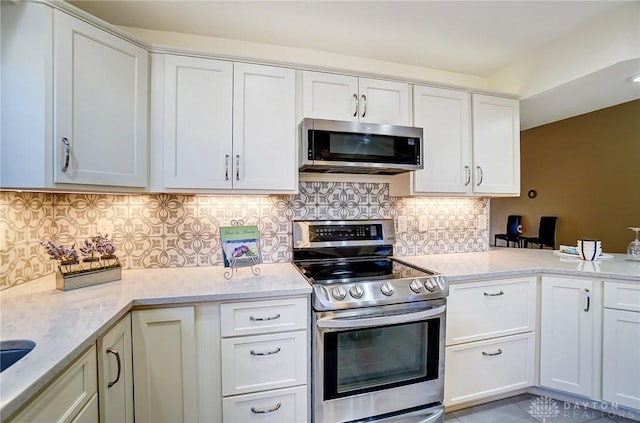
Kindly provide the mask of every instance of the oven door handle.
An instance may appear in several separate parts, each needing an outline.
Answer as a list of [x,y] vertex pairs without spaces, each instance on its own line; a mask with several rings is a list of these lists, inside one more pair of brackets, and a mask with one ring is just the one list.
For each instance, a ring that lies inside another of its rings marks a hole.
[[334,318],[322,319],[317,319],[317,326],[321,328],[335,329],[372,327],[373,326],[399,324],[418,321],[433,317],[445,313],[446,305],[438,307],[422,311],[388,316],[378,317],[347,319]]

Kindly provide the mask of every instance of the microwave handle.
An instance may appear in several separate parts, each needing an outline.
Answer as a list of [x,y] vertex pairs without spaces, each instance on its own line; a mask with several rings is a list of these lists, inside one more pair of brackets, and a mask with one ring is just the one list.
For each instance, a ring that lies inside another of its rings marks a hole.
[[445,305],[434,308],[418,312],[412,312],[403,314],[379,317],[348,319],[318,319],[317,324],[318,327],[331,329],[358,328],[407,323],[422,320],[439,315],[445,312],[446,306]]

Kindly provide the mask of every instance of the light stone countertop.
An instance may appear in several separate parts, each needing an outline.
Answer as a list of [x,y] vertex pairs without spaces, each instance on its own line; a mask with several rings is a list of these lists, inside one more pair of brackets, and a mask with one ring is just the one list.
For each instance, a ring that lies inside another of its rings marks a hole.
[[[0,292],[0,339],[30,339],[36,342],[36,348],[18,363],[0,374],[0,421],[12,414],[96,341],[99,337],[134,306],[153,306],[210,301],[241,300],[311,294],[311,287],[290,263],[260,265],[261,275],[254,277],[249,268],[239,268],[231,280],[224,280],[222,267],[207,267],[125,270],[121,281],[63,292],[55,289],[55,279],[52,275]],[[493,248],[487,252],[398,257],[406,262],[445,274],[452,284],[484,279],[550,273],[569,276],[593,277],[640,282],[640,262],[625,261],[625,254],[615,254],[613,259],[588,262],[570,257],[560,257],[547,250],[508,248]]]
[[225,269],[221,267],[205,267],[123,270],[122,280],[69,291],[60,291],[55,289],[55,275],[50,275],[0,292],[0,340],[19,339],[29,339],[36,342],[36,347],[20,361],[0,374],[0,421],[7,418],[52,380],[105,332],[134,306],[154,306],[211,301],[246,300],[261,298],[309,295],[312,288],[293,266],[288,263],[258,265],[262,274],[253,277],[250,267],[237,269],[231,280],[226,280],[223,276]]
[[611,259],[600,259],[593,261],[585,261],[575,257],[558,256],[548,249],[526,249],[499,247],[491,248],[489,252],[446,254],[399,257],[399,259],[411,264],[438,272],[446,276],[451,284],[482,279],[546,273],[551,274],[570,276],[591,277],[629,281],[640,283],[640,262],[625,260],[627,254],[611,254],[615,257]]

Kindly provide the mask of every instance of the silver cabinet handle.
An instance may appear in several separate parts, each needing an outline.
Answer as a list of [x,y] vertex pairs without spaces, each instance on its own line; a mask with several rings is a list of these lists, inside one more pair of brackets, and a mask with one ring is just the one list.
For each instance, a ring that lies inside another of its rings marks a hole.
[[359,106],[358,98],[357,94],[354,93],[353,96],[353,101],[355,105],[354,110],[353,117],[356,117],[358,112]]
[[281,408],[281,403],[276,403],[278,404],[274,407],[269,409],[256,409],[255,407],[251,407],[251,412],[255,414],[264,414],[274,412]]
[[367,112],[367,100],[366,95],[362,94],[361,97],[363,104],[363,110],[362,117],[365,117]]
[[257,352],[254,350],[250,350],[250,354],[254,356],[264,356],[273,355],[279,353],[281,350],[280,346],[279,348],[278,346],[275,350],[263,352]]
[[64,163],[61,169],[62,172],[67,172],[69,166],[70,158],[70,152],[71,146],[70,148],[70,143],[67,137],[63,137],[62,140],[63,145],[64,143],[65,154]]
[[249,317],[250,321],[266,321],[275,320],[281,317],[281,316],[279,313],[273,316],[263,317],[257,317],[251,316]]
[[479,174],[479,180],[477,184],[475,185],[480,186],[483,181],[483,171],[481,167],[479,166],[477,166],[478,176]]
[[114,354],[116,358],[117,362],[117,376],[115,380],[108,383],[108,388],[110,388],[119,381],[121,373],[121,359],[118,351],[114,349],[109,347],[106,351],[109,353]]
[[586,307],[585,305],[584,311],[587,312],[590,310],[590,293],[589,289],[585,289],[586,303]]
[[484,292],[484,296],[499,296],[504,295],[504,293],[501,289],[498,293],[492,293]]
[[464,166],[465,170],[465,177],[466,177],[464,186],[468,186],[471,180],[471,171],[469,166],[467,165]]
[[236,155],[236,181],[239,181],[240,165],[240,155]]
[[225,156],[225,181],[228,181],[229,179],[229,156],[227,153]]
[[503,354],[501,349],[498,349],[497,352],[493,353],[488,353],[484,351],[482,351],[482,355],[485,356],[495,356]]

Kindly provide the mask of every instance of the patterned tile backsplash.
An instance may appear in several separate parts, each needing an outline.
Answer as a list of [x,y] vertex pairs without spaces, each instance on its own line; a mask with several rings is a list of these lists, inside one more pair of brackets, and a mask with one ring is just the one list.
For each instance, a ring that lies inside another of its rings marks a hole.
[[39,241],[49,239],[64,245],[78,244],[98,232],[108,232],[115,241],[117,254],[125,268],[183,267],[222,265],[222,256],[220,247],[219,226],[229,226],[232,220],[242,220],[245,225],[257,225],[261,233],[261,246],[264,263],[291,261],[291,220],[390,218],[406,220],[406,228],[397,226],[397,242],[394,254],[399,256],[488,250],[489,201],[485,198],[402,198],[389,196],[388,183],[301,182],[298,195],[205,196],[163,194],[141,195],[87,194],[62,194],[27,192],[0,192],[0,290],[52,273],[55,269],[54,262],[49,259]]

